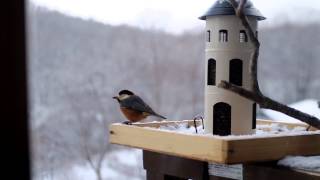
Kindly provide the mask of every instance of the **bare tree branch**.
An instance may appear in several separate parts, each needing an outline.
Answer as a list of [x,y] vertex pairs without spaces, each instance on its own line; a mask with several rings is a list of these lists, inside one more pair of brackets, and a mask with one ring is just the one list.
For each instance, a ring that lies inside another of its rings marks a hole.
[[240,87],[225,81],[223,81],[217,86],[219,87],[228,90],[248,99],[254,101],[259,104],[261,108],[270,109],[280,112],[304,122],[312,126],[320,129],[320,120],[315,117],[292,108],[278,102],[270,98],[263,95],[259,95],[253,92]]
[[84,147],[85,155],[85,159],[90,163],[88,164],[92,167],[90,168],[96,169],[95,165],[93,161],[92,156],[91,156],[86,143],[85,142],[83,149]]
[[233,7],[237,15],[240,19],[243,25],[247,30],[251,41],[254,47],[254,51],[251,57],[250,62],[250,68],[249,70],[250,74],[251,86],[250,90],[248,90],[225,81],[221,81],[218,87],[228,90],[248,99],[253,101],[259,104],[261,108],[270,109],[280,112],[297,119],[319,129],[320,129],[320,120],[317,118],[308,114],[302,112],[271,99],[271,98],[265,96],[261,93],[258,82],[257,69],[260,44],[260,43],[256,36],[256,35],[249,23],[248,19],[243,12],[244,7],[247,1],[248,0],[239,0],[239,4],[236,0],[228,0]]
[[[81,115],[81,109],[76,105],[77,103],[75,94],[69,89],[65,86],[66,93],[68,98],[70,98],[71,106],[70,106],[73,111],[77,117],[77,119],[79,122],[79,131],[80,139],[79,143],[83,158],[87,161],[90,167],[95,173],[97,180],[102,180],[102,164],[105,158],[105,156],[109,149],[109,144],[104,140],[107,138],[108,132],[107,130],[108,124],[107,120],[104,117],[102,121],[103,125],[101,126],[104,138],[102,138],[100,142],[97,142],[98,147],[92,147],[92,144],[90,144],[90,135],[91,133],[87,123],[91,124],[92,123],[87,121],[89,120]],[[105,107],[101,99],[102,95],[99,94],[98,88],[94,86],[94,82],[93,79],[89,79],[88,84],[89,86],[87,94],[95,98],[95,108],[97,108],[97,112],[106,112]]]
[[259,94],[261,94],[259,87],[258,80],[258,75],[257,71],[258,63],[258,59],[260,46],[260,42],[258,40],[256,36],[256,33],[253,31],[248,19],[243,12],[244,6],[246,4],[247,0],[242,0],[239,2],[239,6],[238,3],[234,0],[229,0],[230,4],[231,3],[235,10],[237,16],[240,18],[241,22],[246,29],[247,29],[248,33],[250,39],[253,44],[254,48],[254,52],[252,55],[250,63],[250,69],[249,69],[251,84],[251,90]]

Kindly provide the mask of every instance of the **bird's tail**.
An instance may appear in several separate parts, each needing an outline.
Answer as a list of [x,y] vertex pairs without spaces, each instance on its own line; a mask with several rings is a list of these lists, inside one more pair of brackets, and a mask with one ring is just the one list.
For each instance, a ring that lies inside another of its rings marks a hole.
[[154,116],[164,119],[168,119],[167,118],[163,116],[158,114],[154,114]]

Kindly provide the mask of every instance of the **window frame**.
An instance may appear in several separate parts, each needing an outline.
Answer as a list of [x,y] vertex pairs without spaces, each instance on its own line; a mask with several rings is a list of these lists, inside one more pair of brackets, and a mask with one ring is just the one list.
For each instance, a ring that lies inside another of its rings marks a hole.
[[211,42],[211,30],[207,30],[206,37],[206,42]]
[[[240,43],[244,43],[248,42],[248,38],[247,34],[245,30],[240,30],[239,35],[239,41]],[[244,38],[243,40],[242,36],[243,34]]]
[[229,62],[229,82],[233,84],[238,86],[242,86],[243,84],[243,61],[240,59],[231,59]]
[[219,42],[228,42],[228,30],[224,29],[220,29],[222,30],[219,30]]
[[[207,72],[207,85],[210,86],[216,86],[216,72],[217,68],[216,67],[217,63],[215,59],[211,58],[208,59]],[[212,67],[213,66],[215,67]]]

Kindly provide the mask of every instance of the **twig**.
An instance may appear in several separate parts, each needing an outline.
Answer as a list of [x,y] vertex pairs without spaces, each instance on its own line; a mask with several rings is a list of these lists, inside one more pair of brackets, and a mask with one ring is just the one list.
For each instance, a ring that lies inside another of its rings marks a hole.
[[194,125],[194,127],[195,129],[197,135],[198,133],[196,121],[197,118],[195,118],[193,119]]
[[309,125],[306,129],[306,131],[309,131],[312,126]]
[[202,123],[202,129],[205,129],[204,124],[204,120],[202,116],[200,116]]
[[[200,120],[201,118],[202,128],[203,129],[205,129],[204,125],[204,121],[203,116],[199,115],[197,115],[193,117],[195,118],[193,119],[195,124],[195,119],[196,120]],[[195,126],[196,126],[197,125],[195,125]]]
[[261,93],[258,82],[257,70],[259,53],[260,43],[252,29],[249,23],[248,19],[243,12],[244,6],[246,4],[246,0],[240,0],[239,4],[234,0],[228,0],[233,7],[237,15],[240,19],[243,25],[247,29],[249,36],[250,40],[254,47],[254,51],[251,57],[250,62],[250,68],[249,70],[250,74],[251,88],[248,90],[225,81],[221,81],[218,87],[231,91],[239,95],[255,102],[260,105],[261,108],[270,109],[280,112],[304,122],[319,129],[320,129],[320,120],[317,118],[308,114],[302,112],[271,99],[271,98],[265,96]]
[[229,0],[235,10],[236,14],[240,19],[243,26],[247,29],[250,40],[253,44],[254,48],[254,52],[251,57],[250,64],[250,69],[249,69],[251,85],[251,90],[259,94],[263,94],[260,91],[258,81],[258,74],[257,72],[258,60],[260,45],[260,43],[256,36],[255,32],[253,31],[251,25],[250,27],[249,21],[247,17],[243,12],[244,6],[245,5],[247,1],[245,0],[240,0],[239,5],[238,4],[235,0]]

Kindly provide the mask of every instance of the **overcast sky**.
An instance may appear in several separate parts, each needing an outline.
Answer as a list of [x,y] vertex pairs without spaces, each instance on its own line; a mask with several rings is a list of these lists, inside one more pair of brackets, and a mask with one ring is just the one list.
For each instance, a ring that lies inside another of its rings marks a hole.
[[[122,24],[128,24],[145,28],[159,28],[171,32],[178,33],[198,27],[203,27],[204,23],[196,18],[201,15],[217,0],[30,0],[37,5],[42,6],[74,16],[81,17],[87,19],[89,18],[106,23],[115,25]],[[320,0],[251,0],[254,4],[268,19],[261,24],[264,25],[271,25],[288,20],[292,21],[298,18],[300,22],[310,21],[310,20],[320,22]]]

